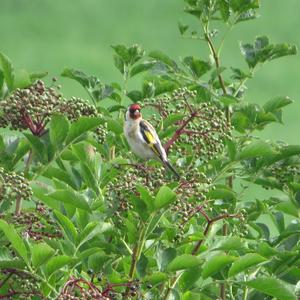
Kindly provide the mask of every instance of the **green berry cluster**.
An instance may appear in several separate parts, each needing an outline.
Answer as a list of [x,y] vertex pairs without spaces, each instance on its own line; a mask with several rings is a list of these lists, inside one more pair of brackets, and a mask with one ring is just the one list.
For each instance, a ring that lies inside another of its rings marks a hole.
[[[91,105],[86,101],[82,99],[73,97],[70,99],[66,99],[52,87],[46,87],[43,81],[39,80],[36,83],[29,87],[24,89],[18,89],[9,97],[0,102],[0,127],[9,127],[13,130],[19,130],[21,131],[29,129],[34,135],[40,136],[45,132],[45,128],[51,117],[55,113],[61,113],[71,122],[75,122],[80,116],[103,117],[97,110],[95,106]],[[95,130],[95,135],[99,143],[105,143],[107,132],[107,126],[104,121],[102,125]]]
[[21,270],[10,268],[2,268],[0,271],[0,283],[7,278],[9,278],[5,284],[10,287],[5,296],[4,288],[2,295],[3,299],[16,299],[27,300],[35,298],[41,299],[45,299],[41,294],[39,286],[40,283],[37,278],[32,277],[30,273],[21,271]]
[[137,165],[126,169],[126,171],[121,173],[106,185],[106,197],[108,206],[112,211],[115,217],[120,220],[123,214],[133,207],[129,200],[132,194],[138,196],[138,192],[136,188],[138,185],[142,186],[146,186],[150,192],[154,194],[158,188],[166,182],[166,171],[163,166],[155,166],[155,172],[153,172],[152,167],[140,166]]
[[144,99],[144,106],[148,106],[153,107],[158,111],[161,117],[165,118],[172,114],[180,113],[185,114],[188,108],[187,104],[191,108],[195,107],[194,100],[197,96],[197,92],[189,90],[188,88],[184,87],[185,88],[180,88],[176,90],[171,93],[167,93],[154,98],[148,98]]
[[[191,91],[185,87],[176,90],[171,94],[166,94],[157,98],[146,99],[145,102],[146,106],[153,106],[159,113],[161,118],[165,119],[171,115],[182,114],[182,119],[173,123],[175,124],[174,131],[177,130],[183,126],[183,127],[178,134],[179,136],[174,145],[170,146],[181,156],[186,156],[190,154],[196,154],[201,160],[205,162],[214,158],[217,154],[221,153],[224,147],[224,141],[231,138],[231,126],[228,122],[224,113],[221,108],[219,108],[215,102],[208,103],[200,102],[199,97],[196,91]],[[155,121],[157,116],[152,116]]]
[[51,210],[46,207],[43,203],[37,203],[35,209],[31,209],[23,210],[20,214],[16,215],[12,213],[10,214],[1,214],[0,219],[5,219],[9,223],[13,224],[21,232],[24,238],[29,238],[37,241],[45,239],[61,238],[62,234],[57,223],[54,220],[51,213]]
[[177,235],[176,240],[179,240],[179,234],[182,239],[184,233],[184,226],[192,217],[200,215],[198,209],[200,205],[204,207],[207,199],[207,193],[213,188],[211,179],[207,177],[204,173],[198,171],[197,168],[192,168],[187,171],[185,176],[181,176],[180,182],[178,187],[176,191],[177,195],[177,199],[171,207],[171,210],[176,213],[176,223],[178,226]]
[[9,201],[11,205],[13,201],[18,200],[28,200],[30,199],[32,195],[32,191],[27,180],[24,177],[22,173],[18,174],[14,172],[10,172],[5,170],[4,168],[0,167],[0,202],[5,201]]
[[43,133],[45,125],[49,120],[51,115],[56,109],[62,100],[62,96],[58,93],[56,89],[46,87],[43,81],[39,80],[36,83],[29,87],[24,89],[16,89],[14,93],[6,99],[5,99],[0,102],[0,113],[2,122],[0,124],[1,127],[10,126],[11,129],[16,130],[23,130],[30,129],[34,135],[40,135]]
[[289,183],[294,182],[299,180],[300,172],[300,166],[297,156],[296,158],[290,159],[282,160],[273,164],[264,170],[264,176],[268,178],[275,178],[283,189],[288,189],[288,187]]
[[[74,97],[69,98],[71,99],[64,99],[60,104],[58,108],[59,112],[66,116],[67,117],[69,121],[74,122],[79,119],[79,117],[83,116],[94,117],[98,117],[103,118],[103,115],[97,111],[96,107],[92,105],[87,101],[80,98]],[[95,129],[95,136],[98,142],[102,144],[106,141],[107,131],[107,124],[105,121],[102,125]]]
[[190,122],[187,125],[180,136],[177,151],[183,155],[190,153],[194,153],[204,162],[212,159],[223,151],[226,138],[227,139],[231,139],[231,126],[229,126],[223,111],[213,104],[201,103],[197,107],[196,117]]

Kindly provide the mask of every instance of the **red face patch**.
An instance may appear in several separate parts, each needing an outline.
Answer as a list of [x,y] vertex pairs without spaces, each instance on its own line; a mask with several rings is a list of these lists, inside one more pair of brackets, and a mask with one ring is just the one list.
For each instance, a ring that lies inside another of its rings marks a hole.
[[140,110],[141,108],[139,104],[132,104],[129,109],[130,109],[130,111]]

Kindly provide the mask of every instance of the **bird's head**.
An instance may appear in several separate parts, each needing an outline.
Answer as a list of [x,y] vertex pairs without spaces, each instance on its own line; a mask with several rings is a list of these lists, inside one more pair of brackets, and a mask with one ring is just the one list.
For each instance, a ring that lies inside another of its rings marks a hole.
[[126,119],[136,120],[142,117],[141,112],[140,113],[141,109],[141,108],[139,104],[133,104],[129,106],[126,114]]

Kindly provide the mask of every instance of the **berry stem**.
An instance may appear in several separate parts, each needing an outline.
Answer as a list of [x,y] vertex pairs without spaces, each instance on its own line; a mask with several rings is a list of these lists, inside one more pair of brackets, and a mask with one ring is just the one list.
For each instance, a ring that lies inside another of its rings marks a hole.
[[[214,59],[217,71],[219,71],[221,65],[220,61],[220,57],[221,47],[219,49],[217,52],[212,41],[209,34],[209,22],[205,23],[207,24],[202,24],[204,33],[205,40],[207,41],[209,49]],[[227,94],[226,88],[221,72],[218,72],[218,79],[224,96]],[[226,288],[225,283],[221,283],[220,286],[220,298],[221,300],[225,300],[226,298]],[[227,122],[230,126],[231,120],[231,114],[230,107],[226,107],[226,116]],[[233,186],[233,176],[229,176],[227,179],[227,183],[230,188],[234,187]],[[225,237],[228,233],[228,229],[227,224],[224,224],[222,230]],[[223,40],[221,44],[222,45],[224,41]]]
[[192,112],[189,117],[184,121],[183,122],[181,126],[176,130],[174,134],[168,142],[164,145],[164,149],[168,152],[170,147],[171,147],[180,136],[182,134],[183,134],[184,129],[197,115],[197,113],[196,112]]

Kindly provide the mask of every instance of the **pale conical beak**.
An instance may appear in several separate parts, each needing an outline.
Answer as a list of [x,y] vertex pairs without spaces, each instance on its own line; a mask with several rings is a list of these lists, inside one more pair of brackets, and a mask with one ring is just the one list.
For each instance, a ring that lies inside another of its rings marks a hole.
[[137,109],[134,113],[135,118],[136,117],[140,116],[140,111],[138,110]]

